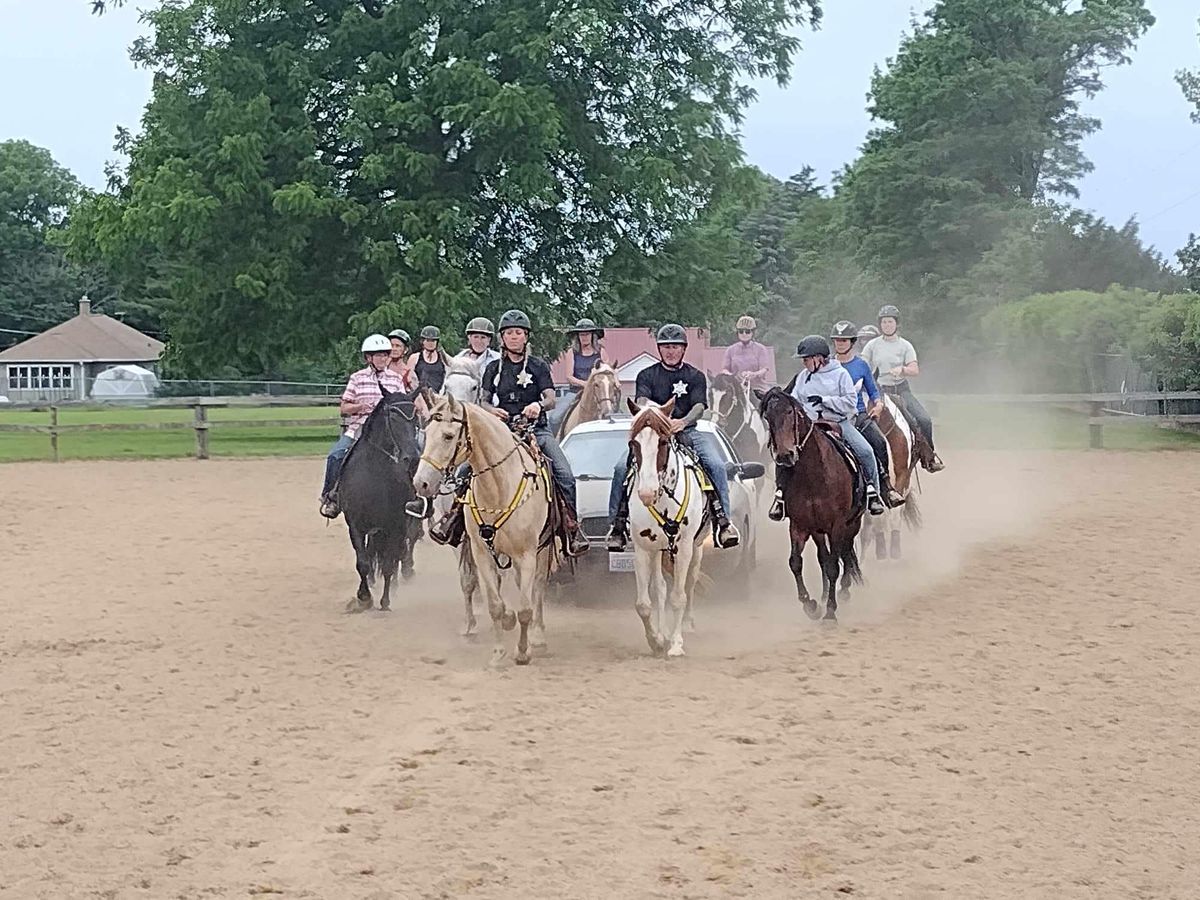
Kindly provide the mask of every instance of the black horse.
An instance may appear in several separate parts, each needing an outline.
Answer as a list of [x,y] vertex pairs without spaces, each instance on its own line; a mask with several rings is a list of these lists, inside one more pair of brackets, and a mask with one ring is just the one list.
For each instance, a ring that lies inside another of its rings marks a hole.
[[361,580],[355,600],[348,605],[350,609],[364,610],[372,608],[373,600],[369,584],[377,574],[384,578],[380,609],[390,609],[390,587],[399,567],[406,580],[413,575],[413,547],[422,523],[405,512],[405,504],[416,497],[412,478],[420,457],[414,401],[416,394],[385,391],[381,400],[362,425],[358,439],[347,457],[339,480],[338,495],[356,557],[356,567]]

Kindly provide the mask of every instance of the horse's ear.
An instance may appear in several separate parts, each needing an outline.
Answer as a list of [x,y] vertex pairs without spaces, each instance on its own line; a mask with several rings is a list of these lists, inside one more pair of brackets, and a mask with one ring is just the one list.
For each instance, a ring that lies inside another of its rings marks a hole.
[[641,411],[635,402],[633,398],[626,398],[627,405],[631,415],[636,417]]
[[381,394],[381,399],[385,401],[395,392],[389,390],[383,386],[382,382],[379,382],[379,387]]
[[431,408],[435,402],[435,398],[433,393],[428,386],[422,386],[418,388],[416,393],[420,395],[425,401],[427,408]]
[[675,405],[676,397],[672,396],[667,402],[660,407],[660,410],[666,418],[670,418],[670,417]]
[[753,389],[753,393],[757,400],[761,403],[764,399],[767,393],[760,389]]

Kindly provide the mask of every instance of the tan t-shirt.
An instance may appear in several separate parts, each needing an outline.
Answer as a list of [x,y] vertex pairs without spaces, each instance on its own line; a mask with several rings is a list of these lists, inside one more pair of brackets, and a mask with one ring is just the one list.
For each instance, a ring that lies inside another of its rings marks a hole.
[[917,360],[916,352],[912,344],[902,336],[890,341],[882,336],[873,339],[863,348],[860,354],[873,371],[878,371],[877,381],[880,385],[893,386],[903,383],[907,379],[890,374],[891,369],[909,364]]

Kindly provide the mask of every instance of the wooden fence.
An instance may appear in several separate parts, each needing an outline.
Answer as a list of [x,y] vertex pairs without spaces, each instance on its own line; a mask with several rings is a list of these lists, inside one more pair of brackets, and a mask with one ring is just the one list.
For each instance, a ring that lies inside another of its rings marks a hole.
[[[45,425],[0,423],[0,433],[44,433],[49,435],[51,458],[56,462],[60,461],[59,436],[65,433],[113,431],[168,431],[193,430],[195,438],[195,458],[209,459],[209,433],[215,429],[335,426],[340,420],[338,415],[305,418],[209,421],[209,410],[224,408],[282,408],[309,407],[315,408],[337,406],[340,398],[315,396],[282,397],[178,398],[145,401],[134,404],[75,403],[47,406],[43,404],[5,404],[0,410],[27,410],[49,412],[49,422]],[[78,411],[115,411],[123,408],[150,409],[193,409],[192,421],[166,422],[59,424],[59,409]]]

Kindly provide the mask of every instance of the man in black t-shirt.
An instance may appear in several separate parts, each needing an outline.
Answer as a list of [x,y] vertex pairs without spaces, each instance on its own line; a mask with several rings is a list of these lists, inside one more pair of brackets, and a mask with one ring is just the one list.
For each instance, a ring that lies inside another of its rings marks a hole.
[[[678,324],[665,324],[656,333],[660,362],[641,371],[636,380],[636,403],[642,406],[647,400],[662,405],[674,398],[672,421],[677,441],[693,450],[715,488],[715,495],[709,494],[710,507],[716,526],[716,544],[724,549],[736,546],[740,539],[737,529],[728,519],[729,500],[728,477],[714,438],[698,430],[695,424],[704,413],[707,401],[707,379],[703,373],[683,360],[687,347],[686,331]],[[620,552],[626,547],[629,493],[625,486],[630,460],[628,455],[615,466],[609,502],[610,529],[607,540],[609,551]]]
[[556,490],[564,501],[569,555],[576,556],[586,551],[590,544],[579,526],[576,502],[576,481],[568,461],[548,426],[546,412],[554,407],[556,398],[550,367],[544,360],[528,354],[527,347],[531,324],[527,315],[521,310],[509,310],[500,318],[499,329],[502,346],[501,358],[488,364],[481,378],[481,405],[513,426],[521,417],[532,422],[532,431],[543,455],[549,463]]

